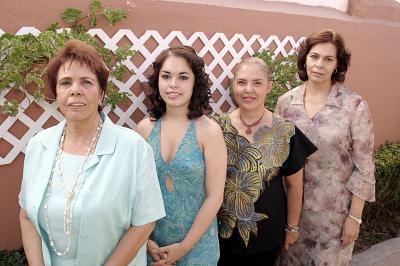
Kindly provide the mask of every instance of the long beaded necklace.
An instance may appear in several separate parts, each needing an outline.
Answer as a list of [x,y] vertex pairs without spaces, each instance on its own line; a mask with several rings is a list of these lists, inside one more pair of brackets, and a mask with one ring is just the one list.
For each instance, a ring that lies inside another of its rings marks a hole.
[[246,124],[242,118],[240,112],[239,114],[239,118],[242,124],[242,125],[246,127],[245,133],[248,135],[251,135],[253,132],[252,127],[254,127],[258,125],[261,121],[264,116],[265,112],[265,108],[264,111],[261,117],[255,122],[251,124]]
[[85,158],[81,166],[78,170],[78,174],[72,187],[69,191],[63,182],[63,186],[66,190],[66,200],[63,215],[64,234],[67,236],[67,245],[64,251],[62,251],[57,247],[49,226],[48,207],[48,203],[51,192],[51,189],[56,168],[58,163],[59,168],[58,174],[61,178],[62,174],[60,164],[62,150],[65,138],[66,131],[66,127],[64,128],[59,144],[55,159],[52,168],[45,197],[44,208],[45,229],[48,235],[49,241],[52,248],[57,256],[64,256],[69,252],[70,248],[71,239],[72,231],[72,220],[73,210],[81,189],[85,181],[85,178],[83,173],[86,165],[88,161],[90,161],[96,147],[101,131],[103,124],[102,120],[100,119],[96,132],[92,139],[87,151]]

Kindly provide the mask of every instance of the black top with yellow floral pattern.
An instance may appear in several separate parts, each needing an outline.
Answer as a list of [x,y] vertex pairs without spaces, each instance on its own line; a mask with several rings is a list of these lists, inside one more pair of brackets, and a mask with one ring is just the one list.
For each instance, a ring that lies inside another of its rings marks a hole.
[[223,132],[228,154],[228,165],[223,204],[218,214],[218,222],[221,248],[228,248],[236,254],[251,254],[268,250],[283,244],[285,233],[284,229],[286,222],[286,196],[283,184],[282,176],[288,176],[294,174],[304,166],[306,158],[317,149],[292,123],[274,115],[273,118],[272,127],[264,126],[257,129],[254,134],[254,142],[250,143],[245,137],[241,136],[231,122],[228,114],[212,116],[220,125]]

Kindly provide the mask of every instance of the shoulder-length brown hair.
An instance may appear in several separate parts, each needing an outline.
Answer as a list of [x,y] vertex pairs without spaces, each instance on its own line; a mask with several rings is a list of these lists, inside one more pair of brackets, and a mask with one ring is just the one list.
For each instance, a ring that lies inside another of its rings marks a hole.
[[342,83],[344,82],[346,73],[348,68],[350,64],[351,53],[346,49],[343,38],[340,34],[333,31],[329,29],[324,29],[320,31],[315,32],[306,38],[301,44],[299,48],[297,60],[298,74],[301,80],[306,81],[308,80],[308,77],[305,64],[307,55],[313,46],[320,43],[331,43],[336,46],[337,53],[336,55],[338,63],[336,70],[332,74],[331,79],[333,84],[337,82]]

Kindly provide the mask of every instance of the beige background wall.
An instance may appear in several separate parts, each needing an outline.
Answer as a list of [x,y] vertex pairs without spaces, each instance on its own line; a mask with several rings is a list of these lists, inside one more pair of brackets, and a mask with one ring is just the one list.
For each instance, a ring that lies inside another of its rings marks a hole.
[[[151,29],[166,34],[173,30],[178,30],[188,33],[198,31],[207,33],[222,32],[228,35],[239,33],[249,36],[256,34],[267,36],[273,34],[282,37],[288,35],[298,38],[321,28],[332,28],[343,35],[352,54],[352,63],[345,83],[364,97],[370,105],[375,127],[376,145],[383,144],[386,140],[400,141],[400,86],[398,81],[400,56],[400,21],[396,19],[385,19],[384,12],[380,14],[379,19],[368,19],[368,12],[363,9],[362,18],[353,17],[339,11],[315,7],[308,7],[292,4],[278,4],[255,0],[231,1],[230,7],[223,7],[225,1],[212,1],[222,6],[198,4],[178,3],[170,1],[141,1],[135,1],[136,7],[130,9],[130,15],[128,21],[118,25],[118,28],[128,28],[138,34]],[[79,1],[75,0],[63,1],[42,0],[30,1],[0,1],[0,29],[13,34],[23,26],[33,26],[43,31],[51,23],[58,21],[60,12],[68,7],[80,7],[85,11],[90,1]],[[18,208],[17,197],[21,179],[23,155],[19,155],[11,165],[0,165],[0,250],[17,248],[21,246],[18,218]],[[103,4],[129,8],[124,1],[108,1]],[[116,31],[103,24],[99,25],[111,34]],[[353,3],[364,1],[348,1]],[[3,119],[0,114],[0,124]]]

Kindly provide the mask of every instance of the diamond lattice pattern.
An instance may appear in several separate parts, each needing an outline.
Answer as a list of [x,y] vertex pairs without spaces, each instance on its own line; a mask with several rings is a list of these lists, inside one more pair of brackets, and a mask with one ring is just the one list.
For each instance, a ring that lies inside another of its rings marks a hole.
[[[190,35],[184,34],[180,31],[173,31],[164,37],[157,31],[149,30],[138,36],[129,29],[120,29],[113,36],[109,36],[101,29],[92,29],[88,32],[103,42],[106,47],[114,51],[121,45],[131,45],[131,49],[139,51],[135,58],[128,59],[124,64],[132,74],[123,82],[112,80],[119,89],[130,93],[130,102],[111,111],[107,106],[103,111],[117,124],[135,129],[137,124],[147,113],[144,103],[145,95],[141,88],[140,84],[146,81],[146,76],[152,63],[159,54],[170,46],[179,44],[190,45],[195,48],[199,56],[203,57],[206,63],[206,71],[209,75],[212,86],[211,90],[214,100],[211,104],[214,111],[218,113],[231,110],[235,108],[228,90],[229,81],[232,77],[232,68],[243,58],[251,55],[260,50],[269,49],[276,55],[286,56],[294,53],[296,48],[303,38],[296,40],[291,36],[286,36],[281,40],[275,35],[265,36],[253,35],[247,39],[243,34],[235,34],[229,37],[222,33],[216,33],[209,36],[202,32],[195,32]],[[0,165],[11,163],[20,153],[25,151],[26,145],[30,138],[43,129],[63,119],[63,115],[58,111],[56,102],[50,103],[43,101],[35,103],[26,98],[21,103],[21,107],[28,111],[20,111],[16,117],[9,117],[0,119],[0,142],[9,143],[13,147],[0,153]],[[20,35],[29,34],[37,35],[41,32],[33,27],[22,27],[16,34]],[[29,115],[29,107],[33,104],[41,110],[39,117]],[[22,133],[15,134],[12,129],[15,123],[22,124],[26,126]],[[4,95],[0,94],[0,101],[4,102]],[[6,32],[0,29],[0,36]]]

